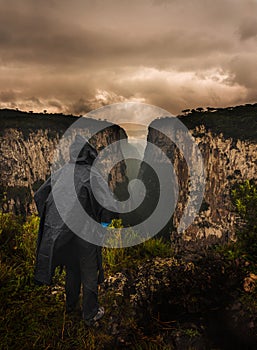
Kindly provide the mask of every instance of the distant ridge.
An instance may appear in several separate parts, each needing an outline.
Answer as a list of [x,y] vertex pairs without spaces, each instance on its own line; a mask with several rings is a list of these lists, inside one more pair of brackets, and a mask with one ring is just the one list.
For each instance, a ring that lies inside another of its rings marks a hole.
[[[182,111],[182,114],[176,116],[186,125],[188,129],[193,129],[197,126],[204,125],[207,132],[209,129],[214,135],[218,135],[222,133],[225,138],[229,138],[253,141],[257,142],[257,103],[252,104],[248,104],[231,107],[221,108],[207,107],[205,108],[199,107],[195,109],[187,109]],[[166,119],[168,123],[169,117],[163,117],[165,118],[156,119],[150,124],[150,127],[154,127],[155,123],[164,125]]]

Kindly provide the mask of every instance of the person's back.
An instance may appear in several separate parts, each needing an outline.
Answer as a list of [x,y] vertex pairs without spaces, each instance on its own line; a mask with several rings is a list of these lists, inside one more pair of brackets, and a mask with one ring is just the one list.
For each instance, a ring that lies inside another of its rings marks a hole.
[[[48,179],[35,194],[35,199],[41,219],[40,225],[35,273],[35,280],[40,283],[51,284],[56,265],[64,265],[66,269],[66,282],[65,286],[66,294],[66,310],[69,312],[75,310],[79,301],[80,288],[82,283],[83,291],[83,316],[87,324],[90,324],[103,315],[103,309],[99,308],[98,303],[98,284],[103,282],[103,273],[102,264],[101,247],[89,242],[91,237],[101,233],[96,231],[96,225],[86,226],[87,230],[86,235],[80,235],[80,237],[71,230],[66,223],[76,220],[76,212],[73,212],[73,204],[78,199],[80,203],[85,211],[85,221],[86,219],[86,214],[96,222],[110,222],[112,218],[117,217],[117,214],[105,209],[96,200],[93,194],[90,181],[96,181],[97,190],[101,191],[101,195],[112,199],[108,186],[97,172],[93,172],[90,179],[91,166],[97,155],[97,151],[81,136],[76,136],[74,143],[70,146],[70,162],[65,164],[63,168],[59,170]],[[54,193],[60,194],[66,199],[60,204],[56,205]],[[74,183],[68,182],[70,172],[74,175]],[[81,222],[81,229],[85,227],[85,223]],[[76,191],[74,196],[74,187]]]

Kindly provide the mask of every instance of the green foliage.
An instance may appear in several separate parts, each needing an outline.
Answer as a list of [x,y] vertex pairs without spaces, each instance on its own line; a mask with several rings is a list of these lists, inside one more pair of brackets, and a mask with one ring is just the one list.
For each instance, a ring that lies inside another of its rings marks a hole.
[[20,229],[21,223],[21,217],[16,216],[12,213],[4,213],[0,210],[0,233],[1,245],[6,244],[10,239],[10,234],[12,238]]
[[34,260],[36,247],[36,240],[39,227],[39,217],[35,215],[31,215],[33,216],[28,217],[27,221],[22,225],[22,234],[17,237],[16,239],[17,245],[17,249],[19,249],[19,251],[23,259],[27,261],[31,264],[34,264]]
[[16,216],[12,213],[4,213],[0,211],[0,236],[1,254],[4,254],[6,258],[9,255],[13,253],[14,252],[12,251],[16,249],[16,239],[19,235],[22,229],[22,220],[21,216]]
[[28,266],[32,266],[34,262],[37,234],[39,226],[39,216],[33,215],[27,218],[27,221],[24,222],[21,216],[16,216],[11,213],[4,213],[0,212],[0,233],[1,255],[1,260],[3,261],[15,258],[15,265],[20,264],[25,264]]
[[105,268],[109,273],[113,273],[117,272],[121,270],[129,270],[136,267],[141,263],[149,259],[156,257],[161,257],[163,258],[172,256],[173,254],[170,243],[165,242],[160,238],[152,238],[138,245],[130,247],[122,248],[103,248],[103,256]]
[[[116,326],[125,337],[129,335],[130,345],[123,348],[140,349],[170,349],[174,347],[168,344],[163,336],[165,333],[160,328],[168,325],[164,324],[150,335],[146,335],[138,322],[138,318],[130,299],[118,294],[116,289],[109,288],[100,293],[99,298],[100,304],[105,306],[106,314],[97,328],[88,328],[78,316],[69,316],[65,312],[64,275],[55,275],[55,286],[36,286],[33,282],[35,251],[39,220],[37,216],[30,216],[25,221],[20,217],[9,214],[0,213],[0,239],[2,243],[0,253],[0,348],[7,349],[53,349],[68,350],[116,348],[117,341]],[[173,253],[170,244],[158,238],[152,238],[142,243],[132,247],[118,249],[108,248],[103,249],[106,276],[117,272],[132,271],[131,275],[138,273],[138,267],[148,263],[155,257],[172,257]],[[195,285],[190,283],[190,289],[184,289],[187,274],[193,270],[185,270],[185,274],[181,273],[181,266],[179,265],[173,269],[172,277],[175,273],[174,280],[181,289],[181,296],[176,295],[177,290],[173,290],[175,301],[184,299],[189,300],[197,290],[198,298],[202,286],[195,275],[193,281],[198,281]],[[177,325],[172,325],[170,336],[174,338],[178,331],[181,337],[189,342],[193,342],[199,337],[198,330],[188,325],[179,330]],[[213,278],[208,266],[216,266],[212,263],[208,264],[209,258],[198,267],[202,267],[207,277]],[[122,229],[122,221],[114,221],[109,229]],[[160,261],[160,272],[157,281],[164,279],[163,266]],[[221,266],[218,266],[215,271],[222,271]],[[251,303],[249,298],[249,309]]]
[[200,334],[198,330],[196,329],[188,328],[183,330],[184,334],[190,337],[191,338],[197,337],[201,335]]
[[232,197],[235,205],[239,213],[242,217],[247,223],[248,226],[256,229],[257,223],[257,184],[248,180],[247,180],[242,184],[238,185],[236,189],[232,190]]
[[[106,270],[110,273],[114,273],[123,270],[127,270],[132,268],[136,266],[146,260],[155,257],[168,257],[172,255],[171,243],[166,242],[161,238],[150,238],[144,242],[137,245],[124,248],[104,248],[103,251],[104,266]],[[122,229],[123,227],[121,219],[114,219],[108,227],[110,238],[108,242],[108,246],[117,246],[122,247]],[[131,229],[127,229],[126,233],[127,239],[127,243],[131,242],[135,242],[136,232]]]
[[36,286],[33,281],[35,250],[39,220],[38,216],[31,216],[24,222],[21,217],[8,213],[4,213],[0,212],[0,238],[1,242],[0,261],[0,349],[19,349],[23,350],[32,349],[58,349],[62,350],[77,349],[97,349],[103,348],[103,344],[108,343],[110,337],[104,332],[86,328],[84,324],[80,319],[75,320],[65,315],[64,290],[63,276],[56,280],[56,286]]
[[[64,273],[60,276],[56,273],[54,286],[36,286],[33,281],[36,242],[39,224],[39,218],[35,215],[28,217],[25,222],[22,217],[0,212],[0,241],[1,245],[0,256],[0,344],[0,348],[7,349],[18,348],[22,350],[33,349],[58,349],[62,350],[77,349],[100,349],[110,346],[115,342],[115,335],[111,335],[109,331],[109,318],[117,313],[117,317],[122,312],[120,307],[115,309],[111,306],[117,297],[111,290],[100,295],[100,303],[105,305],[106,316],[101,323],[101,328],[93,329],[87,328],[81,319],[65,315]],[[170,248],[160,240],[152,239],[135,247],[119,249],[104,249],[105,260],[109,261],[109,268],[108,272],[125,268],[157,254],[163,255],[170,254]],[[128,315],[128,306],[126,306],[126,317],[121,321],[131,325],[131,329],[137,328],[134,318]],[[123,227],[120,219],[112,222],[110,229]]]
[[112,228],[123,228],[122,221],[122,219],[114,219],[110,222],[112,223],[107,227]]
[[235,206],[239,214],[245,223],[244,227],[237,231],[236,235],[237,237],[237,242],[236,246],[241,255],[245,256],[248,260],[253,262],[257,262],[257,184],[252,181],[247,180],[243,183],[238,185],[235,189],[232,190],[232,198]]
[[237,211],[241,218],[243,224],[241,228],[236,231],[236,243],[230,242],[225,245],[219,246],[215,249],[219,252],[223,254],[225,259],[232,261],[238,261],[238,259],[244,259],[247,263],[247,270],[256,271],[257,253],[257,184],[253,181],[246,180],[242,183],[236,185],[234,189],[232,189],[231,193],[232,201]]

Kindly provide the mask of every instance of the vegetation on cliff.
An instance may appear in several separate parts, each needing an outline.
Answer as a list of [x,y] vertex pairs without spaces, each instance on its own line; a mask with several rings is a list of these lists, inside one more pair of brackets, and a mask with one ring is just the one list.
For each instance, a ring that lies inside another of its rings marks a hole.
[[182,114],[178,116],[185,125],[190,129],[194,129],[198,125],[204,125],[206,130],[210,130],[212,133],[217,135],[221,133],[223,134],[225,138],[230,138],[243,140],[256,141],[257,139],[257,103],[252,104],[240,105],[237,106],[222,108],[214,108],[210,107],[204,108],[189,109],[182,111]]

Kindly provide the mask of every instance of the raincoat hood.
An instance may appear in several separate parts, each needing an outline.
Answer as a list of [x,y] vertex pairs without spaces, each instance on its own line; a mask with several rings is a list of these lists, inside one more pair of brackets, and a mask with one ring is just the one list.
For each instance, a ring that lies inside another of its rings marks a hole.
[[88,140],[80,135],[76,135],[74,142],[71,144],[70,149],[70,163],[85,164],[92,165],[94,161],[98,154],[96,149],[90,144]]

